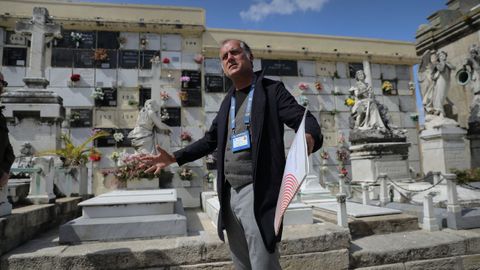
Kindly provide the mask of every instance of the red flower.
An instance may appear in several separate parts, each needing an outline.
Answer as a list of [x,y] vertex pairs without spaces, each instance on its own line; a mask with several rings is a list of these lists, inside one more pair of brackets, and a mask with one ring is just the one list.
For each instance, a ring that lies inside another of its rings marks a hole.
[[70,79],[71,81],[75,82],[79,81],[81,76],[79,75],[81,74],[71,74]]
[[166,58],[163,58],[162,62],[165,64],[169,64],[170,63],[170,59],[165,57]]
[[340,173],[345,176],[349,174],[348,173],[347,169],[343,167],[342,169],[341,167]]

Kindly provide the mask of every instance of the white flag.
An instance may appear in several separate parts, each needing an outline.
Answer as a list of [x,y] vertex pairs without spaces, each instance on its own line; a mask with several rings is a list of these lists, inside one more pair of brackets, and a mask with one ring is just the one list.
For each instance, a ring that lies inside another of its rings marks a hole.
[[308,173],[309,168],[308,157],[308,152],[305,135],[305,120],[307,111],[306,109],[301,122],[288,153],[279,196],[277,202],[274,223],[275,234],[278,235],[281,223],[286,210]]

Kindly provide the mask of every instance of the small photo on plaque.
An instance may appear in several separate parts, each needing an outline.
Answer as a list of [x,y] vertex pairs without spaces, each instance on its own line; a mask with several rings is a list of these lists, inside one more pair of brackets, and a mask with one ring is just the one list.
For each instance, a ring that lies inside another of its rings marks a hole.
[[103,99],[95,99],[95,106],[98,107],[116,107],[117,105],[117,89],[115,88],[101,88],[103,93]]
[[92,118],[93,120],[92,114],[92,110],[90,109],[71,109],[70,112],[70,127],[75,128],[88,127],[92,127]]
[[210,92],[214,93],[219,92],[224,92],[224,80],[222,75],[216,75],[206,74],[205,77],[205,92]]
[[179,107],[169,107],[165,108],[162,108],[163,111],[165,109],[168,115],[168,119],[161,121],[163,122],[167,125],[171,127],[177,127],[181,126],[181,108]]
[[139,51],[135,50],[121,50],[119,54],[119,67],[125,69],[137,69],[139,65]]
[[[7,47],[3,48],[3,65],[6,66],[18,66],[25,67],[26,65],[27,52],[27,48],[22,48]],[[8,80],[8,78],[5,79]]]

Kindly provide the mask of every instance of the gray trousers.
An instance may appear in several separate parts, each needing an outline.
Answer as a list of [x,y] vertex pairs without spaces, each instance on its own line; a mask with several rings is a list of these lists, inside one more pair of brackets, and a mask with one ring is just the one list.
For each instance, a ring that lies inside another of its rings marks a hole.
[[266,249],[256,222],[254,214],[253,202],[254,198],[253,189],[252,183],[236,189],[232,188],[225,192],[225,212],[224,221],[233,262],[237,270],[249,269],[258,270],[270,270],[281,269],[279,262],[279,254],[277,248],[274,253],[269,253]]

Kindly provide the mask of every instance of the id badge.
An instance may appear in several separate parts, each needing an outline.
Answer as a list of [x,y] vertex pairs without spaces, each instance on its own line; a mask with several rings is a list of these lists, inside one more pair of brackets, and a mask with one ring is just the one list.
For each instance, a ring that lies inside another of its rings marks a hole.
[[250,142],[250,136],[248,131],[245,131],[238,134],[232,135],[232,152],[235,152],[233,153],[247,149],[249,149],[251,145]]

